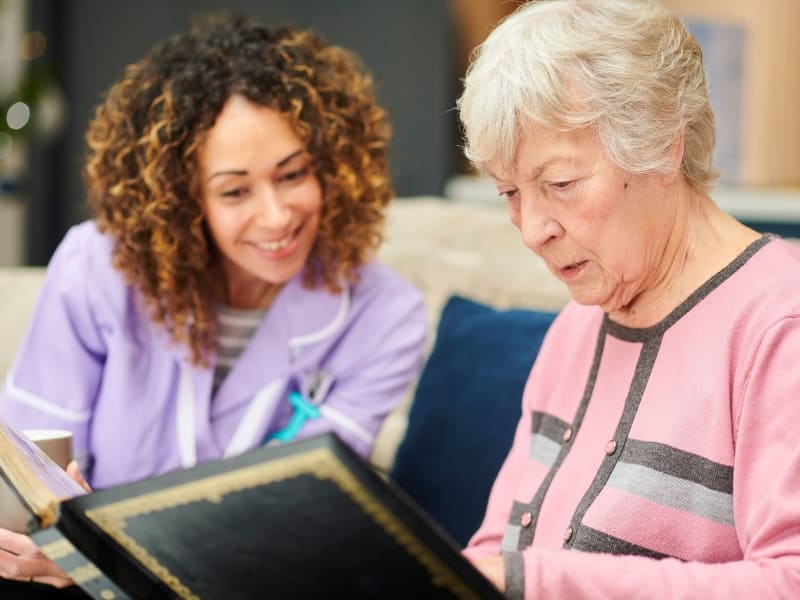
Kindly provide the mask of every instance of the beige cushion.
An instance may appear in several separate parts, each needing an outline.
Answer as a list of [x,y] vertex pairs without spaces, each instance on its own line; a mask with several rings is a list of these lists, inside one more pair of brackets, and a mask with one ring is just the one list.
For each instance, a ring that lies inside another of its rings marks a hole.
[[13,359],[15,353],[22,339],[39,292],[44,274],[44,268],[28,267],[0,267],[0,377],[4,377]]
[[425,297],[432,323],[436,321],[446,299],[455,292],[501,307],[513,306],[557,310],[569,300],[565,286],[551,275],[541,260],[523,245],[519,232],[511,224],[504,203],[456,203],[431,197],[397,200],[389,209],[384,241],[378,257],[401,273],[421,289]]

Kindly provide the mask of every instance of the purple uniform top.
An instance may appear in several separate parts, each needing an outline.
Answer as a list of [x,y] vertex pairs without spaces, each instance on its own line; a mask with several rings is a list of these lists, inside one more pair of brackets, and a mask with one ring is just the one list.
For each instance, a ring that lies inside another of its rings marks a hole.
[[112,239],[99,233],[93,222],[86,222],[70,230],[51,260],[32,321],[0,393],[0,417],[18,428],[66,428],[74,432],[74,452],[91,485],[100,489],[238,453],[259,446],[268,434],[286,425],[292,413],[286,396],[298,390],[319,405],[321,417],[304,423],[297,439],[333,430],[363,456],[369,453],[382,420],[402,399],[421,366],[426,332],[426,317],[421,295],[408,282],[376,262],[362,267],[358,284],[345,286],[340,294],[303,288],[299,275],[285,285],[216,394],[212,398],[213,368],[201,368],[189,363],[187,347],[173,343],[164,329],[154,324],[144,309],[142,298],[111,265]]

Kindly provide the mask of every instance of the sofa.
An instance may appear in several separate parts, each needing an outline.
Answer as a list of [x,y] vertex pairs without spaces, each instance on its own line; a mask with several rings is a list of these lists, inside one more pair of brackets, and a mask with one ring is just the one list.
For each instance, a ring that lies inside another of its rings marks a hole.
[[[387,418],[376,442],[372,460],[377,469],[390,476],[413,497],[462,545],[474,530],[481,515],[490,484],[509,445],[519,413],[522,387],[542,337],[556,312],[568,301],[565,287],[550,274],[540,260],[524,247],[516,230],[511,225],[502,201],[456,202],[435,197],[397,199],[390,207],[379,258],[401,273],[424,293],[430,326],[427,362],[422,374],[402,404]],[[0,267],[0,377],[7,371],[32,311],[45,269],[34,267]]]

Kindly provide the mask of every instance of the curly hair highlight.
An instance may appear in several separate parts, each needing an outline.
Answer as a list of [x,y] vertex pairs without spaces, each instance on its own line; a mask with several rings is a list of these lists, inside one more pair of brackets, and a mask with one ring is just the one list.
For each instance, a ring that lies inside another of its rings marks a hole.
[[285,115],[311,156],[323,190],[321,223],[302,278],[307,288],[322,285],[336,293],[344,282],[356,282],[359,269],[379,245],[385,209],[394,194],[388,171],[389,126],[385,112],[376,102],[372,81],[361,61],[347,50],[327,44],[314,33],[286,27],[270,27],[245,17],[221,13],[203,16],[185,33],[173,36],[154,46],[142,60],[126,68],[122,78],[112,87],[90,123],[86,136],[88,151],[84,173],[91,208],[99,228],[115,237],[114,265],[142,295],[153,321],[164,326],[175,343],[188,343],[194,363],[205,365],[216,349],[216,321],[211,301],[218,281],[211,276],[217,252],[204,223],[198,177],[198,150],[228,99],[235,94]]

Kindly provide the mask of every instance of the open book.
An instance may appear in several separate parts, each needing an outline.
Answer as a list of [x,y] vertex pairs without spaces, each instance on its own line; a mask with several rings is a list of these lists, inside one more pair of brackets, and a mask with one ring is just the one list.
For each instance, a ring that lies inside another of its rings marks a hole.
[[404,493],[377,473],[334,435],[262,449],[135,483],[87,494],[50,469],[47,457],[7,426],[0,430],[0,470],[31,510],[41,530],[31,534],[44,553],[61,566],[83,588],[96,598],[256,598],[459,598],[490,599],[503,597],[461,554],[449,537]]

